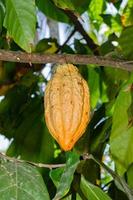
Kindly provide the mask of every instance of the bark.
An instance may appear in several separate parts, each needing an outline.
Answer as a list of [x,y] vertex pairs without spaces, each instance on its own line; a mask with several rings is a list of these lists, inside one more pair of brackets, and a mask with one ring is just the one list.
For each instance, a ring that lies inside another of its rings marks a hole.
[[129,71],[133,71],[133,61],[128,61],[117,59],[109,58],[102,56],[85,55],[71,54],[51,54],[33,53],[27,53],[19,51],[14,51],[0,50],[0,60],[13,62],[28,63],[36,63],[40,64],[51,63],[63,64],[63,63],[82,64],[86,65],[89,64],[94,64],[98,66],[101,66],[110,67],[123,69]]

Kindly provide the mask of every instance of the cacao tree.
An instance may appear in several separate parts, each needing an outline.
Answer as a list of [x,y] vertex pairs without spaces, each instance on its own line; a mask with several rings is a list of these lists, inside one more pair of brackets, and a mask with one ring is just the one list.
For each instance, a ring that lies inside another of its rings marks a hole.
[[[0,200],[51,200],[57,200],[61,199],[68,200],[133,200],[133,60],[133,0],[116,0],[112,1],[108,0],[36,0],[0,0],[0,134],[10,142],[5,152],[1,151],[0,156]],[[59,34],[62,28],[65,26],[63,36]]]

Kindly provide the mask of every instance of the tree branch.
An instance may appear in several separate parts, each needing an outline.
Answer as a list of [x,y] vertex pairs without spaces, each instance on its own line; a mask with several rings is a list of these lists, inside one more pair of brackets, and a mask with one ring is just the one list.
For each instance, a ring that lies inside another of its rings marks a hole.
[[64,164],[49,164],[37,163],[25,160],[18,159],[11,157],[8,156],[2,153],[0,153],[0,157],[7,160],[14,162],[21,163],[27,163],[32,165],[36,167],[43,168],[49,168],[50,169],[63,167],[66,165]]
[[91,154],[84,154],[83,157],[84,160],[91,159],[94,161],[105,170],[110,174],[113,178],[121,187],[129,199],[130,200],[132,200],[133,198],[133,192],[132,188],[130,188],[126,182],[123,177],[121,177],[117,174],[110,168],[106,165]]
[[[83,157],[84,160],[90,159],[94,160],[97,164],[104,168],[107,172],[111,174],[111,175],[114,179],[114,180],[118,181],[118,182],[124,190],[127,195],[129,199],[130,200],[132,200],[133,195],[133,191],[127,184],[124,179],[117,174],[115,172],[102,162],[101,162],[97,159],[91,154],[90,155],[86,154],[84,154]],[[10,157],[2,153],[0,153],[0,157],[3,159],[5,159],[15,163],[15,162],[18,163],[27,163],[37,167],[44,168],[48,168],[50,169],[63,167],[67,164],[51,164],[35,163],[30,161],[17,159],[12,157]]]
[[76,31],[75,27],[68,37],[64,43],[60,46],[59,47],[55,53],[56,53],[60,52],[71,38],[75,33]]
[[5,61],[15,62],[24,63],[36,63],[40,64],[51,63],[56,63],[61,64],[65,63],[82,64],[86,64],[84,65],[90,64],[94,64],[100,66],[111,67],[128,71],[133,71],[133,61],[128,62],[128,61],[117,59],[109,58],[101,56],[86,55],[70,54],[52,54],[34,53],[27,53],[19,51],[14,51],[0,50],[0,60]]
[[63,10],[66,15],[68,16],[75,26],[76,30],[82,35],[86,42],[88,46],[92,51],[94,54],[95,55],[99,55],[98,48],[98,44],[97,46],[89,36],[85,30],[84,29],[82,25],[79,21],[77,16],[70,10]]
[[78,19],[77,15],[74,13],[74,11],[67,9],[63,9],[55,5],[56,4],[52,1],[54,0],[51,0],[51,3],[67,15],[67,16],[73,24],[74,25],[76,30],[82,35],[88,46],[92,51],[94,54],[95,55],[99,55],[98,46],[98,44],[97,46],[89,36],[85,30],[84,29],[82,25]]

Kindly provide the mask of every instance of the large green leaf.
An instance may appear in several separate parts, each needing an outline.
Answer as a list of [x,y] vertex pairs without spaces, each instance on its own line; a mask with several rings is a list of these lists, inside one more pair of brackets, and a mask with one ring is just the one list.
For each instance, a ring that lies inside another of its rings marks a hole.
[[70,188],[71,183],[73,179],[73,175],[76,169],[79,162],[79,155],[77,153],[73,152],[69,152],[68,155],[68,157],[65,168],[64,167],[64,171],[61,176],[60,180],[60,184],[58,184],[56,196],[55,195],[54,200],[56,200],[60,199],[65,196],[68,192]]
[[71,10],[72,12],[74,11],[75,13],[79,12],[81,13],[86,11],[91,0],[83,0],[85,1],[76,0],[70,1],[72,0],[53,0],[53,1],[57,7],[58,7],[64,10]]
[[133,147],[132,143],[133,139],[133,128],[132,124],[133,118],[132,91],[132,83],[128,83],[130,84],[126,84],[121,90],[116,100],[113,116],[113,122],[110,140],[111,154],[115,161],[118,173],[122,175],[133,161]]
[[50,163],[54,156],[54,145],[53,140],[47,129],[44,121],[43,98],[40,93],[39,89],[37,85],[38,77],[31,73],[26,74],[17,85],[9,91],[3,100],[0,104],[0,130],[2,134],[9,138],[13,138],[14,139],[10,146],[8,150],[8,154],[14,156],[20,156],[24,159],[40,162]]
[[[6,137],[10,138],[14,137],[13,131],[16,127],[16,123],[21,121],[19,120],[20,112],[22,113],[23,110],[28,101],[29,96],[37,90],[37,86],[38,77],[34,75],[32,74],[34,73],[28,73],[27,75],[22,78],[20,82],[6,94],[5,98],[0,102],[0,129],[1,133],[5,134]],[[10,69],[11,68],[13,67],[9,65]],[[32,98],[31,99],[32,101]]]
[[98,187],[86,181],[84,177],[82,175],[81,179],[81,183],[80,186],[83,193],[88,200],[111,200],[111,198],[104,192]]
[[39,9],[40,10],[47,16],[53,19],[61,22],[66,22],[67,24],[69,20],[68,18],[59,8],[55,6],[53,2],[49,0],[36,0],[36,3]]
[[127,59],[133,59],[133,52],[132,54],[133,50],[133,43],[130,41],[133,41],[133,26],[130,27],[126,28],[125,28],[122,33],[118,41],[119,41],[120,46],[121,50],[121,54]]
[[52,0],[51,1],[47,0],[36,0],[37,5],[40,10],[47,16],[53,19],[61,22],[70,23],[70,20],[68,18],[61,9],[69,9],[77,13],[82,13],[86,11],[90,2],[90,0],[83,0],[85,1],[75,0],[71,1],[65,0],[54,0],[52,3]]
[[46,187],[41,176],[37,170],[37,169],[32,166],[31,166],[28,164],[16,162],[8,162],[2,161],[0,164],[0,199],[3,200],[7,200],[11,199],[18,200],[50,200],[49,195]]
[[8,150],[8,154],[17,156],[20,155],[25,159],[32,160],[39,162],[50,162],[52,158],[53,160],[54,145],[53,140],[47,129],[45,124],[44,123],[43,111],[41,107],[41,99],[40,99],[36,97],[32,99],[31,99],[23,109],[23,113],[21,113],[16,122],[16,128],[11,131],[12,135],[13,133],[14,139],[10,146]]
[[18,0],[7,0],[6,3],[6,14],[4,22],[4,26],[7,28],[8,32],[8,33],[21,48],[28,52],[31,52],[34,44],[35,33],[36,23],[36,9],[34,0],[22,0],[24,1]]

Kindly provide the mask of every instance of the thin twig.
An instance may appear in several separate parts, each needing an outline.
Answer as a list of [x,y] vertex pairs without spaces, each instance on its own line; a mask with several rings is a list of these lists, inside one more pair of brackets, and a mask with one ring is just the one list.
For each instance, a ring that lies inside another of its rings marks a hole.
[[74,34],[76,31],[75,27],[68,37],[64,43],[60,46],[59,47],[55,53],[56,53],[60,52],[71,38]]
[[2,153],[0,153],[0,157],[7,160],[14,162],[21,163],[27,163],[40,168],[49,168],[50,169],[63,167],[66,165],[64,164],[49,164],[37,163],[25,160],[18,159],[11,157],[8,156]]
[[31,54],[20,51],[10,51],[0,49],[0,60],[13,62],[26,63],[38,63],[42,64],[49,63],[56,63],[61,64],[65,63],[82,64],[86,65],[89,64],[94,64],[98,66],[112,67],[113,68],[118,69],[122,69],[128,71],[133,71],[133,64],[129,63],[128,64],[126,60],[124,60],[109,58],[102,56],[85,55],[73,54],[53,54],[35,53],[31,53]]
[[129,187],[127,183],[126,183],[124,179],[117,174],[115,172],[102,162],[100,161],[91,154],[87,155],[89,154],[85,154],[83,157],[85,160],[90,159],[94,160],[94,161],[104,169],[112,176],[115,181],[116,179],[116,182],[120,184],[120,185],[123,189],[127,196],[128,196],[129,200],[132,200],[133,198],[133,190],[130,188]]
[[[63,9],[59,7],[57,8],[66,14],[66,15],[73,24],[78,32],[82,35],[88,46],[92,51],[94,54],[95,55],[99,55],[98,48],[98,44],[97,46],[89,36],[88,33],[87,33],[78,19],[78,17],[75,13],[74,11],[67,9]],[[52,1],[54,0],[50,0],[51,3],[55,5],[53,6],[56,6],[54,2]]]
[[103,190],[111,184],[113,180],[112,180],[108,182],[102,187],[102,191]]
[[98,48],[98,44],[97,46],[89,36],[87,33],[84,29],[82,25],[78,19],[78,18],[74,13],[73,11],[69,10],[63,10],[66,15],[68,16],[75,26],[76,30],[83,36],[88,46],[92,51],[94,54],[95,55],[99,55]]

